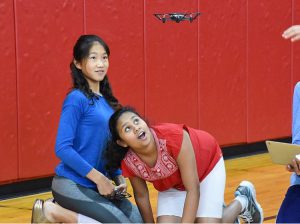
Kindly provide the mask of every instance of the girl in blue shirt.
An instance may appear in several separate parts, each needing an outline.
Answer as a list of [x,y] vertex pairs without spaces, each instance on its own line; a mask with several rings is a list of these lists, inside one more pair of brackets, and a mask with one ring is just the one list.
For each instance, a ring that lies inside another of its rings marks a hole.
[[[55,150],[60,162],[56,168],[56,173],[52,183],[52,191],[56,204],[38,199],[35,202],[32,213],[32,222],[89,222],[86,216],[103,223],[134,222],[143,222],[137,208],[126,199],[122,200],[109,200],[115,191],[126,192],[127,188],[126,182],[122,175],[120,169],[110,174],[105,169],[106,162],[102,155],[110,135],[108,125],[108,121],[113,112],[121,106],[113,94],[106,74],[109,67],[109,59],[110,51],[107,45],[102,39],[95,35],[82,35],[77,41],[73,50],[73,60],[70,65],[73,82],[73,88],[64,101],[57,134]],[[118,187],[115,187],[111,181],[112,179]],[[84,214],[78,216],[76,213]]]

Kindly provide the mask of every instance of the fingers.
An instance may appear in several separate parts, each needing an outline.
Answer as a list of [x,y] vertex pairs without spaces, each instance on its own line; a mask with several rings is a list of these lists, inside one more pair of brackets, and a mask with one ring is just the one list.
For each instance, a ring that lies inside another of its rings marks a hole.
[[292,161],[292,165],[294,169],[294,172],[298,175],[300,175],[300,170],[299,165],[300,161],[297,159],[293,159]]
[[293,172],[294,172],[293,166],[290,164],[288,164],[286,168],[288,170],[286,171]]
[[115,187],[114,189],[111,193],[105,194],[101,194],[102,196],[109,200],[111,200],[115,198],[117,191]]
[[118,185],[111,194],[107,195],[102,195],[109,200],[120,200],[124,198],[131,197],[131,195],[126,193],[127,192],[123,190],[125,189],[119,187]]
[[115,186],[109,181],[105,182],[101,182],[101,183],[97,185],[98,190],[101,195],[105,197],[108,196],[109,196],[114,192]]
[[282,35],[282,36],[287,39],[288,38],[293,37],[291,36],[295,35],[296,31],[296,27],[294,26],[289,27],[287,30],[285,30]]
[[290,39],[292,40],[290,41],[295,42],[300,40],[300,34],[299,34],[294,37]]
[[121,184],[117,186],[116,187],[115,189],[122,192],[126,192],[127,190],[127,185],[125,184]]
[[283,32],[282,37],[286,39],[291,39],[292,43],[293,42],[300,40],[300,25],[296,25],[292,26]]

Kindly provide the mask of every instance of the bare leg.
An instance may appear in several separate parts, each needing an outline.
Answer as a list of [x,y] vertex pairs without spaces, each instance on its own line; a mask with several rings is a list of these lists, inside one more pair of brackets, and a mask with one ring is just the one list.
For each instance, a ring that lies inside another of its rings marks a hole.
[[44,213],[47,219],[52,222],[63,223],[78,223],[78,214],[70,210],[66,209],[55,203],[49,201],[45,201],[44,206]]
[[241,212],[242,208],[242,206],[240,202],[236,200],[233,200],[229,205],[224,208],[223,212],[223,216],[220,220],[219,218],[201,217],[197,218],[196,221],[198,223],[234,223],[238,216]]
[[223,212],[222,223],[234,223],[234,222],[238,216],[241,212],[242,210],[242,206],[240,202],[236,200],[233,200],[229,205],[224,208]]
[[[175,216],[159,216],[157,219],[157,223],[180,223],[181,221],[181,217]],[[200,218],[196,218],[196,223],[221,223],[222,220],[218,218],[202,217],[198,217]]]
[[203,217],[199,217],[197,218],[196,219],[196,223],[221,223],[222,219],[218,218]]
[[[218,218],[204,217],[200,217],[196,218],[196,223],[234,223],[238,216],[241,212],[242,210],[242,206],[240,202],[236,200],[233,200],[225,209],[224,207],[223,215],[222,219]],[[160,216],[157,218],[157,222],[160,223],[180,223],[181,221],[181,217],[175,216]]]
[[180,223],[181,221],[181,217],[175,216],[164,215],[162,216],[157,217],[157,223]]

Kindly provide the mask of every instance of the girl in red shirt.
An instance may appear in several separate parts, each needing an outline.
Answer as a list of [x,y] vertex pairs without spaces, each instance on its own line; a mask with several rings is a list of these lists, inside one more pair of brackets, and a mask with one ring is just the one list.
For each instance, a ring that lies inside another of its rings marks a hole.
[[233,223],[238,216],[248,223],[262,223],[263,219],[262,209],[256,200],[255,189],[249,181],[242,181],[235,193],[236,197],[227,208],[223,209],[225,183],[226,179],[225,168],[221,150],[215,139],[206,132],[188,127],[186,125],[172,124],[167,123],[149,127],[139,114],[131,108],[125,107],[113,113],[109,124],[112,137],[111,143],[107,152],[108,168],[112,170],[122,167],[123,175],[129,179],[133,188],[135,199],[143,218],[144,222],[150,223],[154,222],[146,181],[151,182],[159,192],[157,211],[157,222],[167,222],[171,223],[186,222],[220,222]]

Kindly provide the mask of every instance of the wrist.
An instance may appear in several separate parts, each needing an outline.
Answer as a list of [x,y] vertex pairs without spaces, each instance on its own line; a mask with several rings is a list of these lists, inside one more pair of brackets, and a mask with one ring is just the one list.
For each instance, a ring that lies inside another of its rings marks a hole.
[[87,175],[87,178],[94,182],[96,184],[100,183],[101,182],[106,178],[102,173],[97,170],[93,168]]

